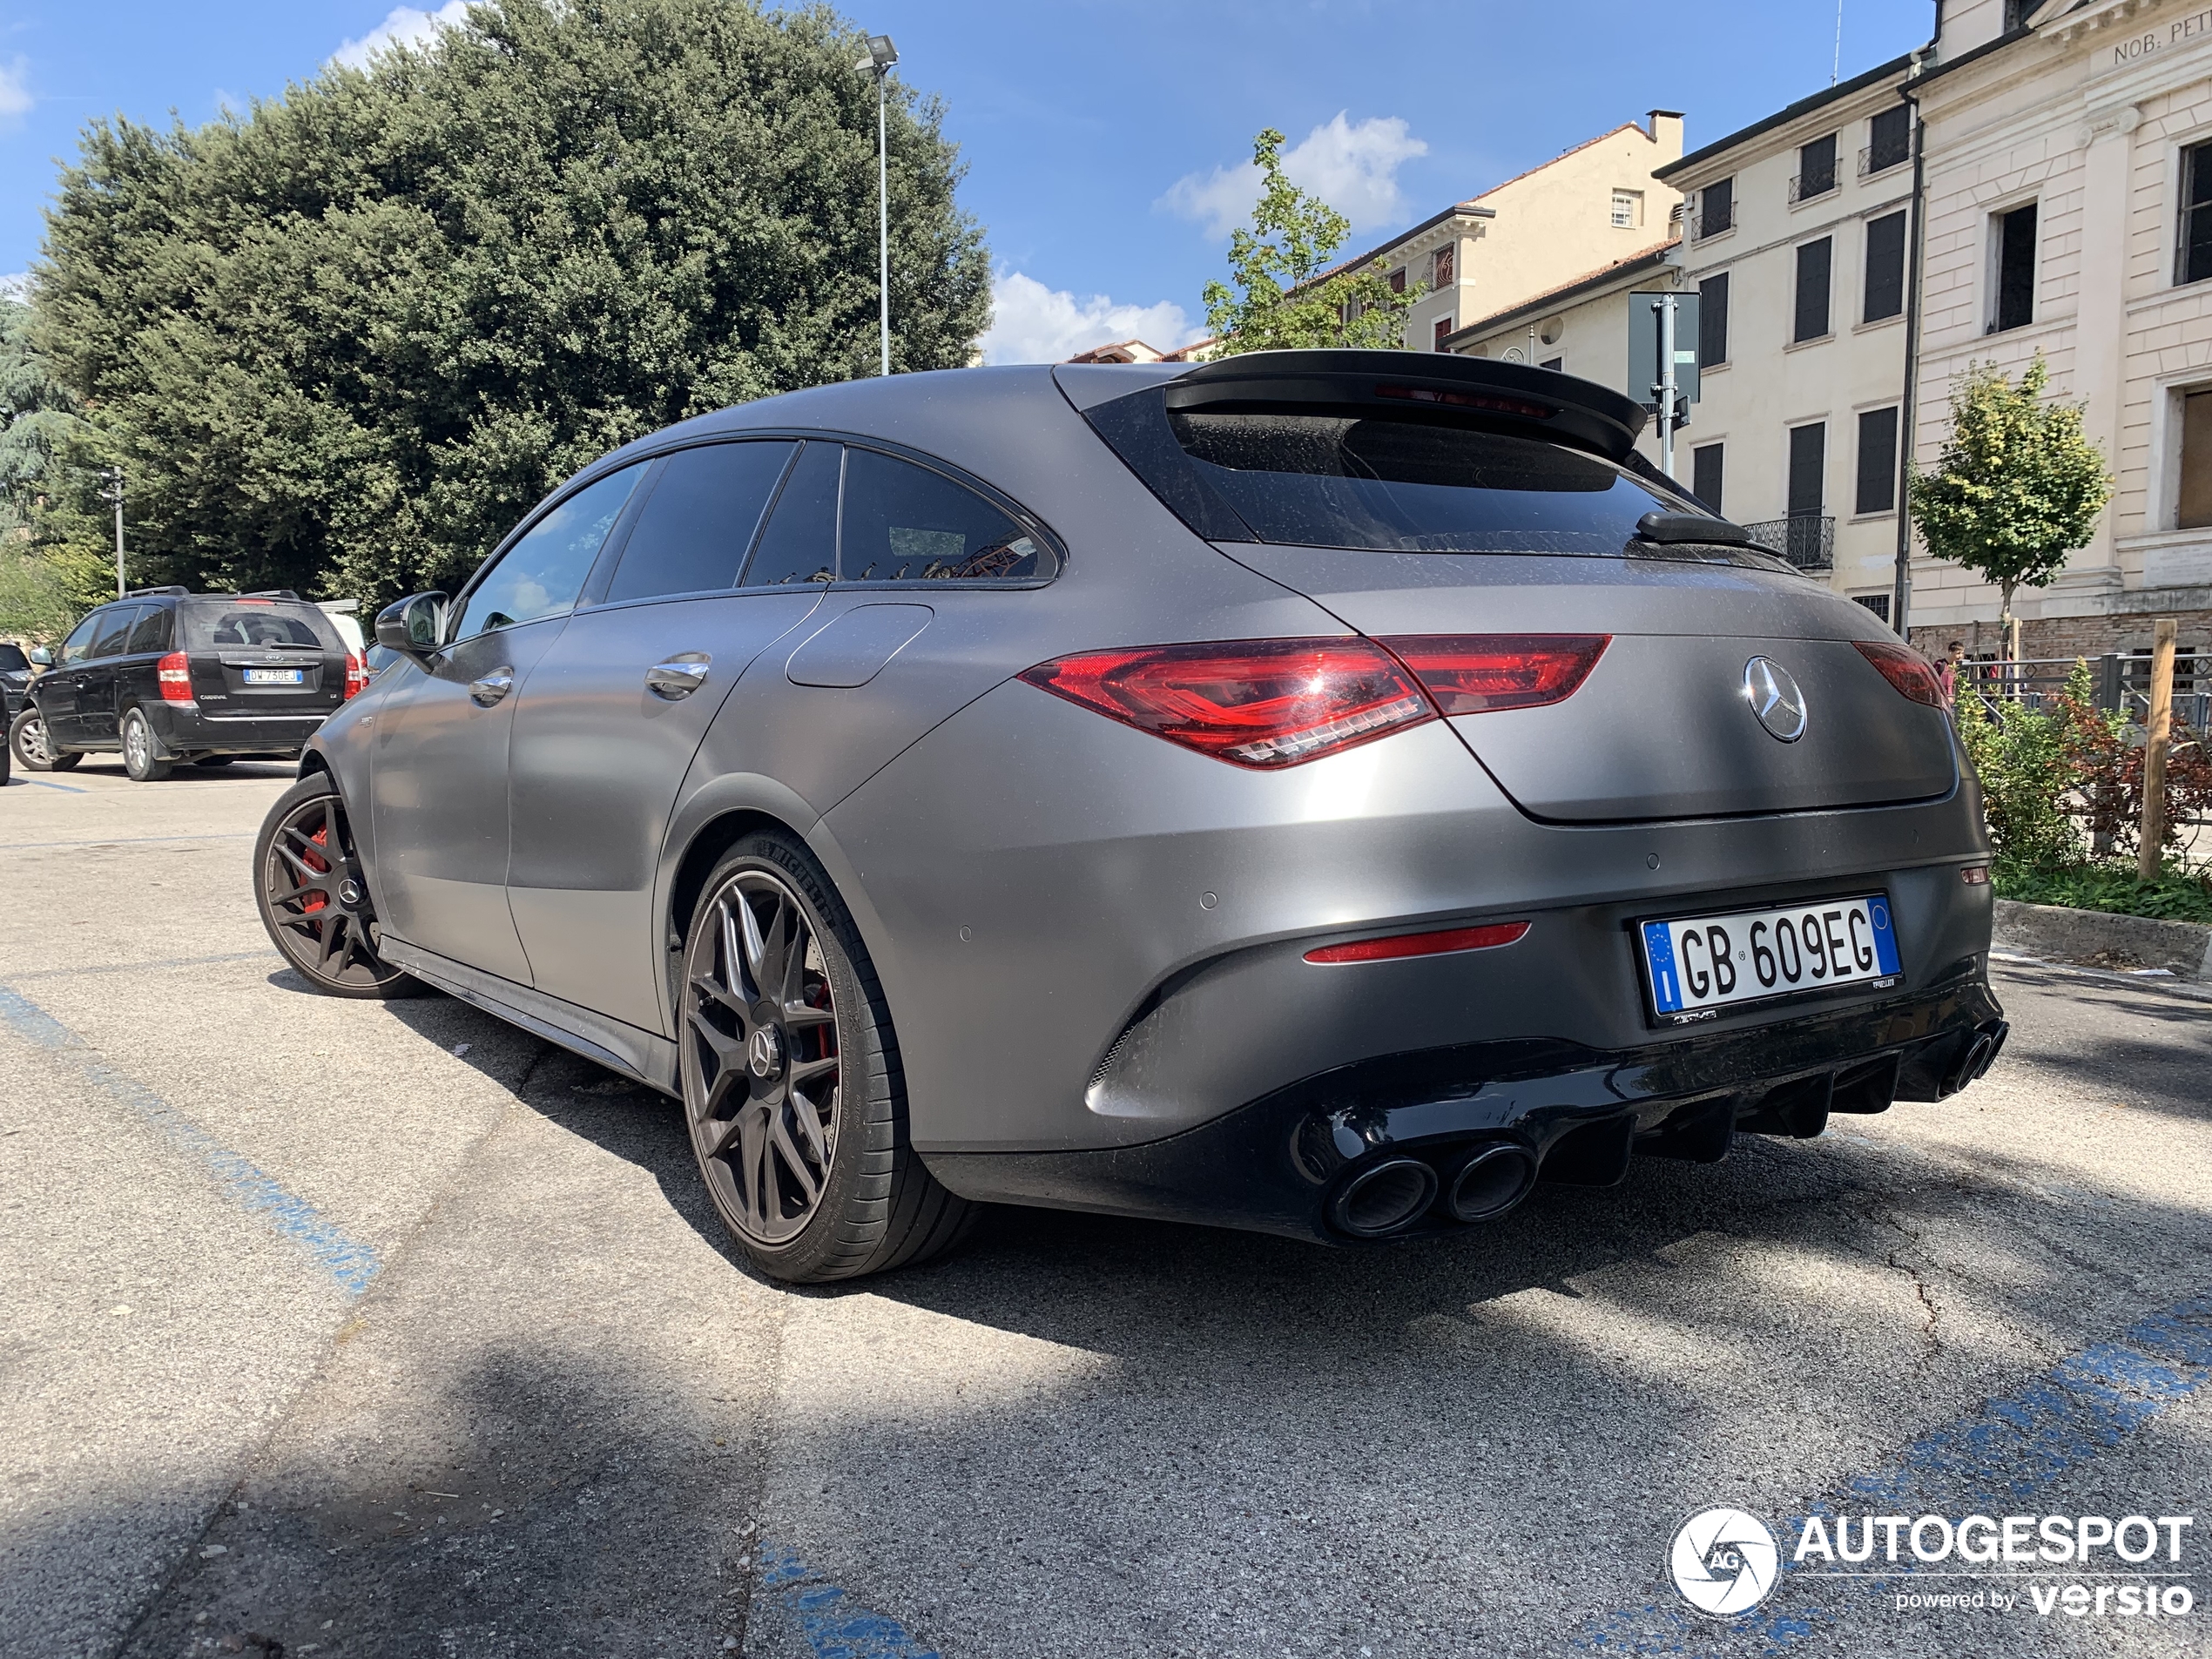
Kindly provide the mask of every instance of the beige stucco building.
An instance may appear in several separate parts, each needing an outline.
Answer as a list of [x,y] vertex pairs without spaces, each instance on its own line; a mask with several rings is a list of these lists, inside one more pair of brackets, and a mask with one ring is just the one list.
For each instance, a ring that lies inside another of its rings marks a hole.
[[[1926,125],[1926,234],[1918,455],[1932,462],[1945,431],[1945,404],[1952,380],[1976,360],[2018,371],[2040,350],[2051,367],[2053,391],[2084,401],[2086,427],[2116,478],[2116,494],[2093,540],[2051,588],[2021,599],[2026,656],[2058,657],[2147,648],[2154,616],[2179,616],[2185,655],[2212,643],[2212,12],[2202,0],[1949,0],[1927,66],[1911,84]],[[1924,646],[1957,637],[1993,649],[1996,593],[1963,570],[1922,558],[1914,562],[1911,633]]]

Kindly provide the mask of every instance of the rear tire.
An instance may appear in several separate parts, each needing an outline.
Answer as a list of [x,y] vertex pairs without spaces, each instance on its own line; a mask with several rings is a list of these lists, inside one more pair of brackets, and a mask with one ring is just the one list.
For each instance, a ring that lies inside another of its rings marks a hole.
[[34,705],[23,709],[10,725],[9,745],[15,761],[26,771],[40,772],[71,770],[83,758],[78,752],[55,752],[49,741],[42,714]]
[[921,1263],[956,1244],[972,1226],[978,1210],[940,1185],[910,1146],[900,1055],[882,989],[855,925],[824,869],[803,844],[785,833],[765,833],[739,842],[710,873],[688,930],[678,994],[680,1071],[686,1119],[709,1196],[732,1237],[759,1271],[781,1280],[819,1284]]
[[328,774],[318,772],[297,781],[273,803],[257,838],[253,864],[257,906],[269,936],[295,971],[323,995],[361,999],[389,999],[419,994],[422,984],[377,954],[378,925],[340,795]]
[[140,708],[133,707],[124,711],[118,728],[125,772],[135,782],[160,781],[169,777],[174,769],[174,760],[163,753],[149,723]]

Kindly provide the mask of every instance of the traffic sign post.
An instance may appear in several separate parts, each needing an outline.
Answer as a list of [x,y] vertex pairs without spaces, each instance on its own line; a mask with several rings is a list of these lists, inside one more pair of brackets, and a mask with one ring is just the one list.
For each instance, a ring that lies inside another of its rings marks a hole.
[[1656,291],[1630,293],[1629,388],[1657,418],[1662,469],[1671,477],[1676,475],[1674,433],[1689,422],[1689,405],[1702,398],[1697,353],[1700,297],[1696,292]]

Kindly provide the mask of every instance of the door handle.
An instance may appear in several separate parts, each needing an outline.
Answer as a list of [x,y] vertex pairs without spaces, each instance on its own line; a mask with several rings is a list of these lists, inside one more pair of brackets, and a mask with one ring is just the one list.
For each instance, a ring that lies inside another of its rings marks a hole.
[[481,706],[490,707],[503,698],[511,689],[513,683],[512,667],[502,667],[471,683],[469,689],[472,699]]
[[685,651],[654,665],[646,671],[645,681],[648,688],[664,699],[677,700],[687,696],[705,682],[711,658],[708,653]]

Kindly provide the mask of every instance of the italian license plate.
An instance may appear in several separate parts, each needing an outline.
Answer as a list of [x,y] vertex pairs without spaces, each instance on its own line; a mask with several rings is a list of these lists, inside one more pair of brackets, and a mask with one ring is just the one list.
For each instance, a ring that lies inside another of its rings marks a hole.
[[297,668],[247,668],[243,671],[246,685],[300,685],[304,684],[304,671]]
[[1654,1012],[1665,1023],[1684,1023],[1710,1018],[1723,1007],[1847,986],[1880,988],[1898,982],[1900,967],[1890,905],[1883,894],[1841,899],[1825,899],[1788,907],[1642,923],[1640,930]]

